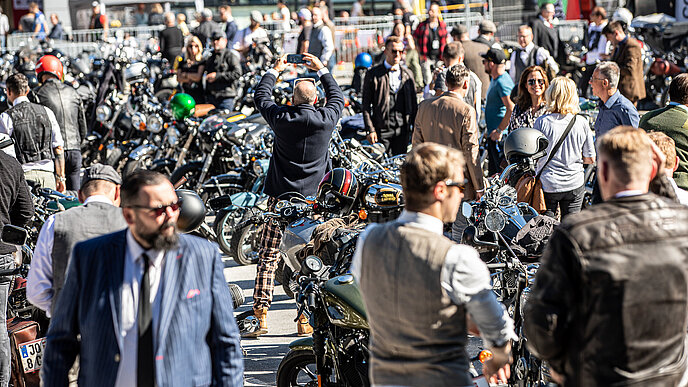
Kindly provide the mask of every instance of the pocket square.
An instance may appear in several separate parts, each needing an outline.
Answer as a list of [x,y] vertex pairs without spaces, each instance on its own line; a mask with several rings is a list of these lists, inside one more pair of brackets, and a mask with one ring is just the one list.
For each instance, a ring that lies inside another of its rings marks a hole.
[[190,289],[187,293],[186,298],[189,299],[190,299],[198,295],[200,295],[200,290],[198,289]]

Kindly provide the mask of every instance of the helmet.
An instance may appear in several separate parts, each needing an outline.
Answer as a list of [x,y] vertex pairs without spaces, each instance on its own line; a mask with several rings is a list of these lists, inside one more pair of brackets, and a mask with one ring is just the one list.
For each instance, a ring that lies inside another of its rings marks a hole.
[[206,208],[201,198],[194,191],[182,189],[175,190],[180,201],[182,201],[180,209],[180,213],[178,218],[177,225],[180,232],[187,233],[194,231],[203,223],[206,215]]
[[370,68],[372,65],[372,58],[370,54],[365,52],[358,54],[355,59],[355,64],[354,68],[358,68],[361,67],[366,68]]
[[549,142],[542,132],[531,128],[519,128],[510,133],[505,140],[504,147],[504,151],[508,162],[513,163],[519,158],[530,158],[536,160],[546,155],[547,149]]
[[319,184],[316,201],[319,206],[329,212],[340,215],[346,215],[352,209],[359,190],[358,182],[354,174],[350,170],[343,168],[335,168],[326,174]]
[[625,24],[624,28],[630,26],[633,19],[633,14],[626,8],[617,8],[612,17],[612,21],[619,21]]
[[124,75],[125,79],[128,83],[133,84],[146,81],[150,75],[150,71],[145,63],[139,62],[130,64],[125,68]]
[[55,56],[51,55],[43,55],[38,61],[36,65],[35,70],[36,74],[39,79],[42,73],[47,72],[52,74],[62,81],[63,79],[63,65],[61,61]]
[[196,102],[191,95],[183,93],[179,93],[175,94],[171,100],[169,105],[175,119],[178,120],[182,120],[194,114]]

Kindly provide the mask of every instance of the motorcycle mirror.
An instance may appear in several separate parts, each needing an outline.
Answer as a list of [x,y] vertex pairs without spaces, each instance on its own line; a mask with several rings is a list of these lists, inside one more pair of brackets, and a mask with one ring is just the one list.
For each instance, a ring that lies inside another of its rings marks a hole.
[[471,219],[470,218],[472,214],[472,206],[471,204],[467,202],[463,202],[461,211],[463,216],[467,219]]
[[230,196],[228,195],[223,195],[218,197],[210,199],[208,202],[209,207],[214,211],[218,211],[224,208],[228,207],[232,205],[232,200]]
[[26,242],[28,235],[28,233],[26,229],[17,226],[6,224],[2,229],[2,234],[0,240],[4,243],[19,246],[23,246]]
[[303,264],[301,268],[301,272],[306,275],[311,275],[316,273],[322,270],[323,264],[321,260],[317,256],[309,255],[304,259]]

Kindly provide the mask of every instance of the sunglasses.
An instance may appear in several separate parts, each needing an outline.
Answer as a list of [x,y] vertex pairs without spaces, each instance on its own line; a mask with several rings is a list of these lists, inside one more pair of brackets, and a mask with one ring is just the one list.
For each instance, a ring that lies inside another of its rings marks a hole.
[[404,50],[390,50],[391,53],[396,56],[397,55],[402,55],[404,52]]
[[456,187],[460,190],[459,191],[463,193],[468,183],[468,179],[465,179],[461,182],[456,182],[450,179],[444,180],[444,182],[448,187]]
[[527,83],[529,86],[533,86],[537,83],[538,85],[542,86],[545,84],[545,80],[543,79],[529,79],[528,78]]
[[155,216],[158,217],[167,212],[167,208],[170,208],[174,212],[178,211],[181,207],[182,201],[180,198],[177,202],[165,205],[155,206],[157,207],[151,207],[135,205],[126,206],[130,208],[141,209],[150,211],[154,211]]

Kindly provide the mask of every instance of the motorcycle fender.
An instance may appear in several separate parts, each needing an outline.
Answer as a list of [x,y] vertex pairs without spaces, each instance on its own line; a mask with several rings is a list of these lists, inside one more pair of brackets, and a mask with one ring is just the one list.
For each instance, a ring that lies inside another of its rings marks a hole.
[[154,153],[158,149],[157,146],[150,144],[145,144],[139,146],[132,151],[129,156],[130,159],[137,160],[141,159],[144,156],[150,155]]
[[240,192],[230,196],[232,201],[233,206],[240,207],[254,207],[258,201],[261,195],[251,192]]
[[292,350],[313,350],[314,343],[312,337],[306,337],[294,341],[289,344],[289,348]]

